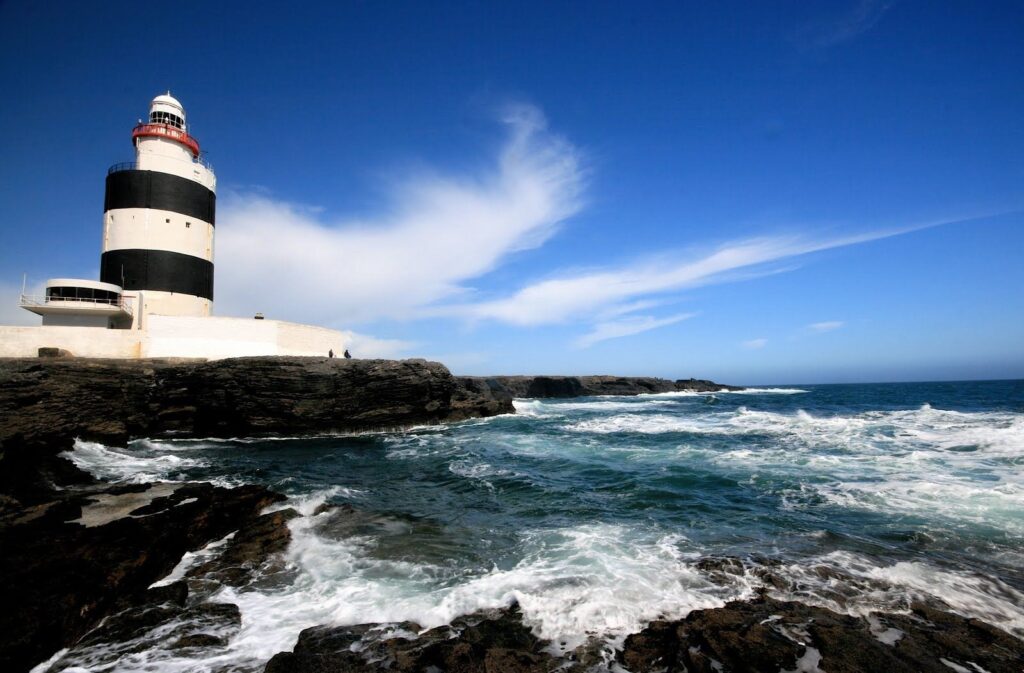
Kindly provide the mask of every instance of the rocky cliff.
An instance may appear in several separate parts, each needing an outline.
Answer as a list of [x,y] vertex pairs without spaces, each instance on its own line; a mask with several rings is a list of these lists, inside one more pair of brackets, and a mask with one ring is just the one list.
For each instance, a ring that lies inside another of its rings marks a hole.
[[513,412],[508,394],[454,377],[442,364],[420,360],[358,360],[293,357],[253,357],[204,362],[176,362],[163,360],[37,359],[0,359],[0,442],[10,437],[73,436],[123,444],[129,437],[175,435],[223,437],[344,432],[434,423]]

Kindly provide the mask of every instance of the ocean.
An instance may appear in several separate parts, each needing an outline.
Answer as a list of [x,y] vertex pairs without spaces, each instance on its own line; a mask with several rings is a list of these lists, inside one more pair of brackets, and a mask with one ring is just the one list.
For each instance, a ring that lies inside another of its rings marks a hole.
[[[289,496],[279,507],[293,507],[306,515],[290,522],[293,536],[282,568],[246,587],[207,586],[211,600],[238,604],[243,619],[225,647],[190,654],[163,648],[157,634],[134,643],[80,650],[73,658],[91,671],[259,670],[274,653],[292,648],[300,630],[313,625],[411,621],[430,628],[472,611],[519,602],[527,624],[560,651],[598,642],[610,652],[628,635],[658,617],[679,618],[691,611],[750,596],[766,586],[764,568],[786,581],[767,585],[770,596],[807,602],[851,614],[906,610],[912,601],[927,600],[984,620],[1024,638],[1024,381],[849,385],[802,385],[727,392],[515,401],[517,414],[400,431],[311,438],[139,440],[124,449],[79,441],[71,459],[98,476],[118,481],[201,480],[227,485],[262,483]],[[167,582],[217,550],[213,547],[187,556]],[[743,571],[717,574],[712,561],[739,558]],[[323,503],[350,505],[352,512],[314,514]]]

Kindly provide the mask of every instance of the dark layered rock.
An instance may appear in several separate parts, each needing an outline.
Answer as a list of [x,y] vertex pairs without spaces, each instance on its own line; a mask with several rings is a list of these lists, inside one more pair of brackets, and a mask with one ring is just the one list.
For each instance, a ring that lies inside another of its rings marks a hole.
[[[874,614],[864,618],[842,615],[826,609],[761,597],[755,600],[731,602],[720,608],[694,611],[682,621],[655,621],[638,633],[627,636],[616,662],[631,673],[740,673],[823,670],[832,673],[859,673],[865,671],[947,673],[951,670],[984,670],[990,673],[1019,673],[1024,665],[1024,642],[990,625],[928,606],[914,605],[910,614]],[[559,658],[550,654],[550,643],[537,638],[523,623],[517,605],[501,610],[484,611],[456,619],[450,625],[427,630],[414,623],[365,624],[345,627],[319,626],[303,630],[293,651],[276,654],[268,663],[264,673],[347,673],[381,671],[406,672],[436,670],[465,673],[578,671],[606,669],[598,647],[582,647]]]
[[642,631],[627,638],[619,657],[620,663],[634,673],[665,672],[715,673],[793,670],[823,670],[832,673],[851,673],[867,671],[947,673],[951,670],[984,670],[993,673],[1017,673],[1024,668],[1024,642],[988,624],[921,605],[914,605],[910,615],[876,614],[870,619],[853,617],[798,603],[761,598],[753,601],[736,601],[716,609],[694,611],[681,621],[655,621]]
[[63,647],[70,646],[109,614],[124,610],[125,606],[159,603],[172,612],[181,609],[186,593],[182,585],[150,591],[146,588],[169,573],[187,551],[194,551],[252,522],[264,507],[284,497],[256,485],[229,489],[203,484],[145,484],[110,487],[96,486],[54,494],[53,500],[7,512],[0,522],[0,595],[4,596],[5,609],[0,612],[0,671],[25,671]]
[[368,624],[346,627],[315,627],[302,631],[293,652],[278,653],[267,664],[265,673],[342,673],[362,671],[384,671],[413,672],[437,670],[453,673],[546,673],[561,668],[564,662],[544,651],[548,643],[539,639],[523,624],[518,606],[501,610],[485,611],[454,620],[450,625],[424,631],[414,623],[384,624]]
[[156,360],[48,359],[0,359],[0,512],[19,504],[45,501],[55,487],[87,483],[92,479],[58,454],[70,448],[74,437],[123,446],[131,437],[188,436],[214,437],[321,434],[437,423],[514,412],[509,393],[474,380],[455,378],[442,364],[420,360],[402,361],[283,357],[253,357],[208,362]]
[[273,573],[282,571],[281,566],[269,568],[265,567],[269,557],[285,551],[291,539],[291,533],[287,525],[290,520],[300,516],[296,510],[290,508],[264,514],[249,522],[236,533],[221,553],[213,559],[188,571],[188,577],[201,578],[232,586],[240,586],[252,583],[259,571]]
[[121,445],[130,437],[151,437],[172,434],[216,437],[331,433],[406,426],[512,412],[511,400],[499,390],[454,377],[442,364],[420,360],[368,360],[289,357],[249,357],[208,362],[155,360],[41,359],[0,359],[0,441],[19,438],[24,440],[71,436]]
[[473,379],[495,391],[503,391],[514,398],[567,398],[588,396],[631,395],[684,391],[703,392],[714,392],[722,390],[743,390],[739,387],[726,385],[706,380],[690,379],[671,380],[653,377],[581,376],[496,376],[492,377],[477,377]]

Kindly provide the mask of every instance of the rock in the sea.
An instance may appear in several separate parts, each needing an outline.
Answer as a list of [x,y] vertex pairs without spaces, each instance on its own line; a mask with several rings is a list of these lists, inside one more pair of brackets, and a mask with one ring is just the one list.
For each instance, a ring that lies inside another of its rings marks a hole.
[[0,521],[0,591],[6,608],[0,612],[0,671],[23,672],[61,649],[74,643],[104,617],[131,604],[156,602],[168,610],[179,610],[184,598],[182,586],[147,594],[147,587],[173,570],[185,551],[194,551],[255,520],[263,508],[284,498],[257,485],[228,489],[205,484],[150,484],[104,487],[59,493],[54,500],[29,507]]
[[653,377],[625,377],[601,375],[597,376],[508,376],[478,377],[471,379],[478,381],[496,391],[503,391],[515,398],[567,398],[588,396],[633,395],[682,391],[709,392],[724,390],[742,390],[742,388],[699,379],[683,379],[675,381]]
[[914,606],[911,615],[875,614],[869,619],[848,616],[800,603],[778,601],[763,597],[752,601],[734,601],[720,608],[694,611],[681,621],[656,621],[640,632],[626,638],[619,662],[633,673],[646,673],[655,671],[701,673],[804,671],[822,670],[831,673],[857,673],[865,671],[948,673],[952,670],[983,670],[993,673],[1018,673],[1024,669],[1024,642],[988,624],[924,606]]
[[234,586],[239,586],[250,583],[256,574],[265,564],[270,556],[283,552],[291,539],[291,533],[287,525],[290,520],[300,516],[296,510],[290,508],[261,515],[244,526],[235,534],[222,552],[211,560],[190,570],[186,576],[214,580],[219,583]]
[[386,671],[409,673],[434,670],[456,673],[546,673],[561,668],[564,662],[545,651],[546,642],[539,639],[523,624],[518,606],[500,610],[484,611],[454,620],[450,625],[423,631],[415,623],[369,624],[346,627],[313,627],[302,632],[293,651],[276,654],[267,664],[265,673],[334,673]]

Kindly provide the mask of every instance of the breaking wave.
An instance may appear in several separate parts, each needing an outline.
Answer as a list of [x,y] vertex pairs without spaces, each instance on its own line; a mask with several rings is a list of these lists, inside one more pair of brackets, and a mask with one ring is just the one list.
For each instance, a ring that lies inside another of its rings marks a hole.
[[[118,481],[179,480],[260,481],[290,494],[274,508],[294,507],[302,516],[289,522],[292,536],[277,583],[212,587],[208,600],[238,605],[243,619],[223,647],[201,652],[174,651],[148,641],[79,659],[95,671],[259,670],[270,656],[293,647],[299,631],[312,625],[412,621],[427,629],[476,610],[519,603],[526,625],[564,651],[595,637],[611,648],[655,618],[674,618],[763,591],[776,598],[806,602],[848,614],[868,616],[874,611],[906,612],[917,601],[979,618],[1024,639],[1024,406],[1002,389],[992,388],[986,404],[958,404],[958,395],[922,384],[898,404],[871,404],[872,396],[897,395],[890,387],[779,388],[758,392],[515,401],[517,415],[445,427],[365,436],[215,442],[170,440],[134,443],[123,449],[79,441],[68,457],[93,474]],[[218,549],[221,542],[187,556],[164,582],[178,578]]]

